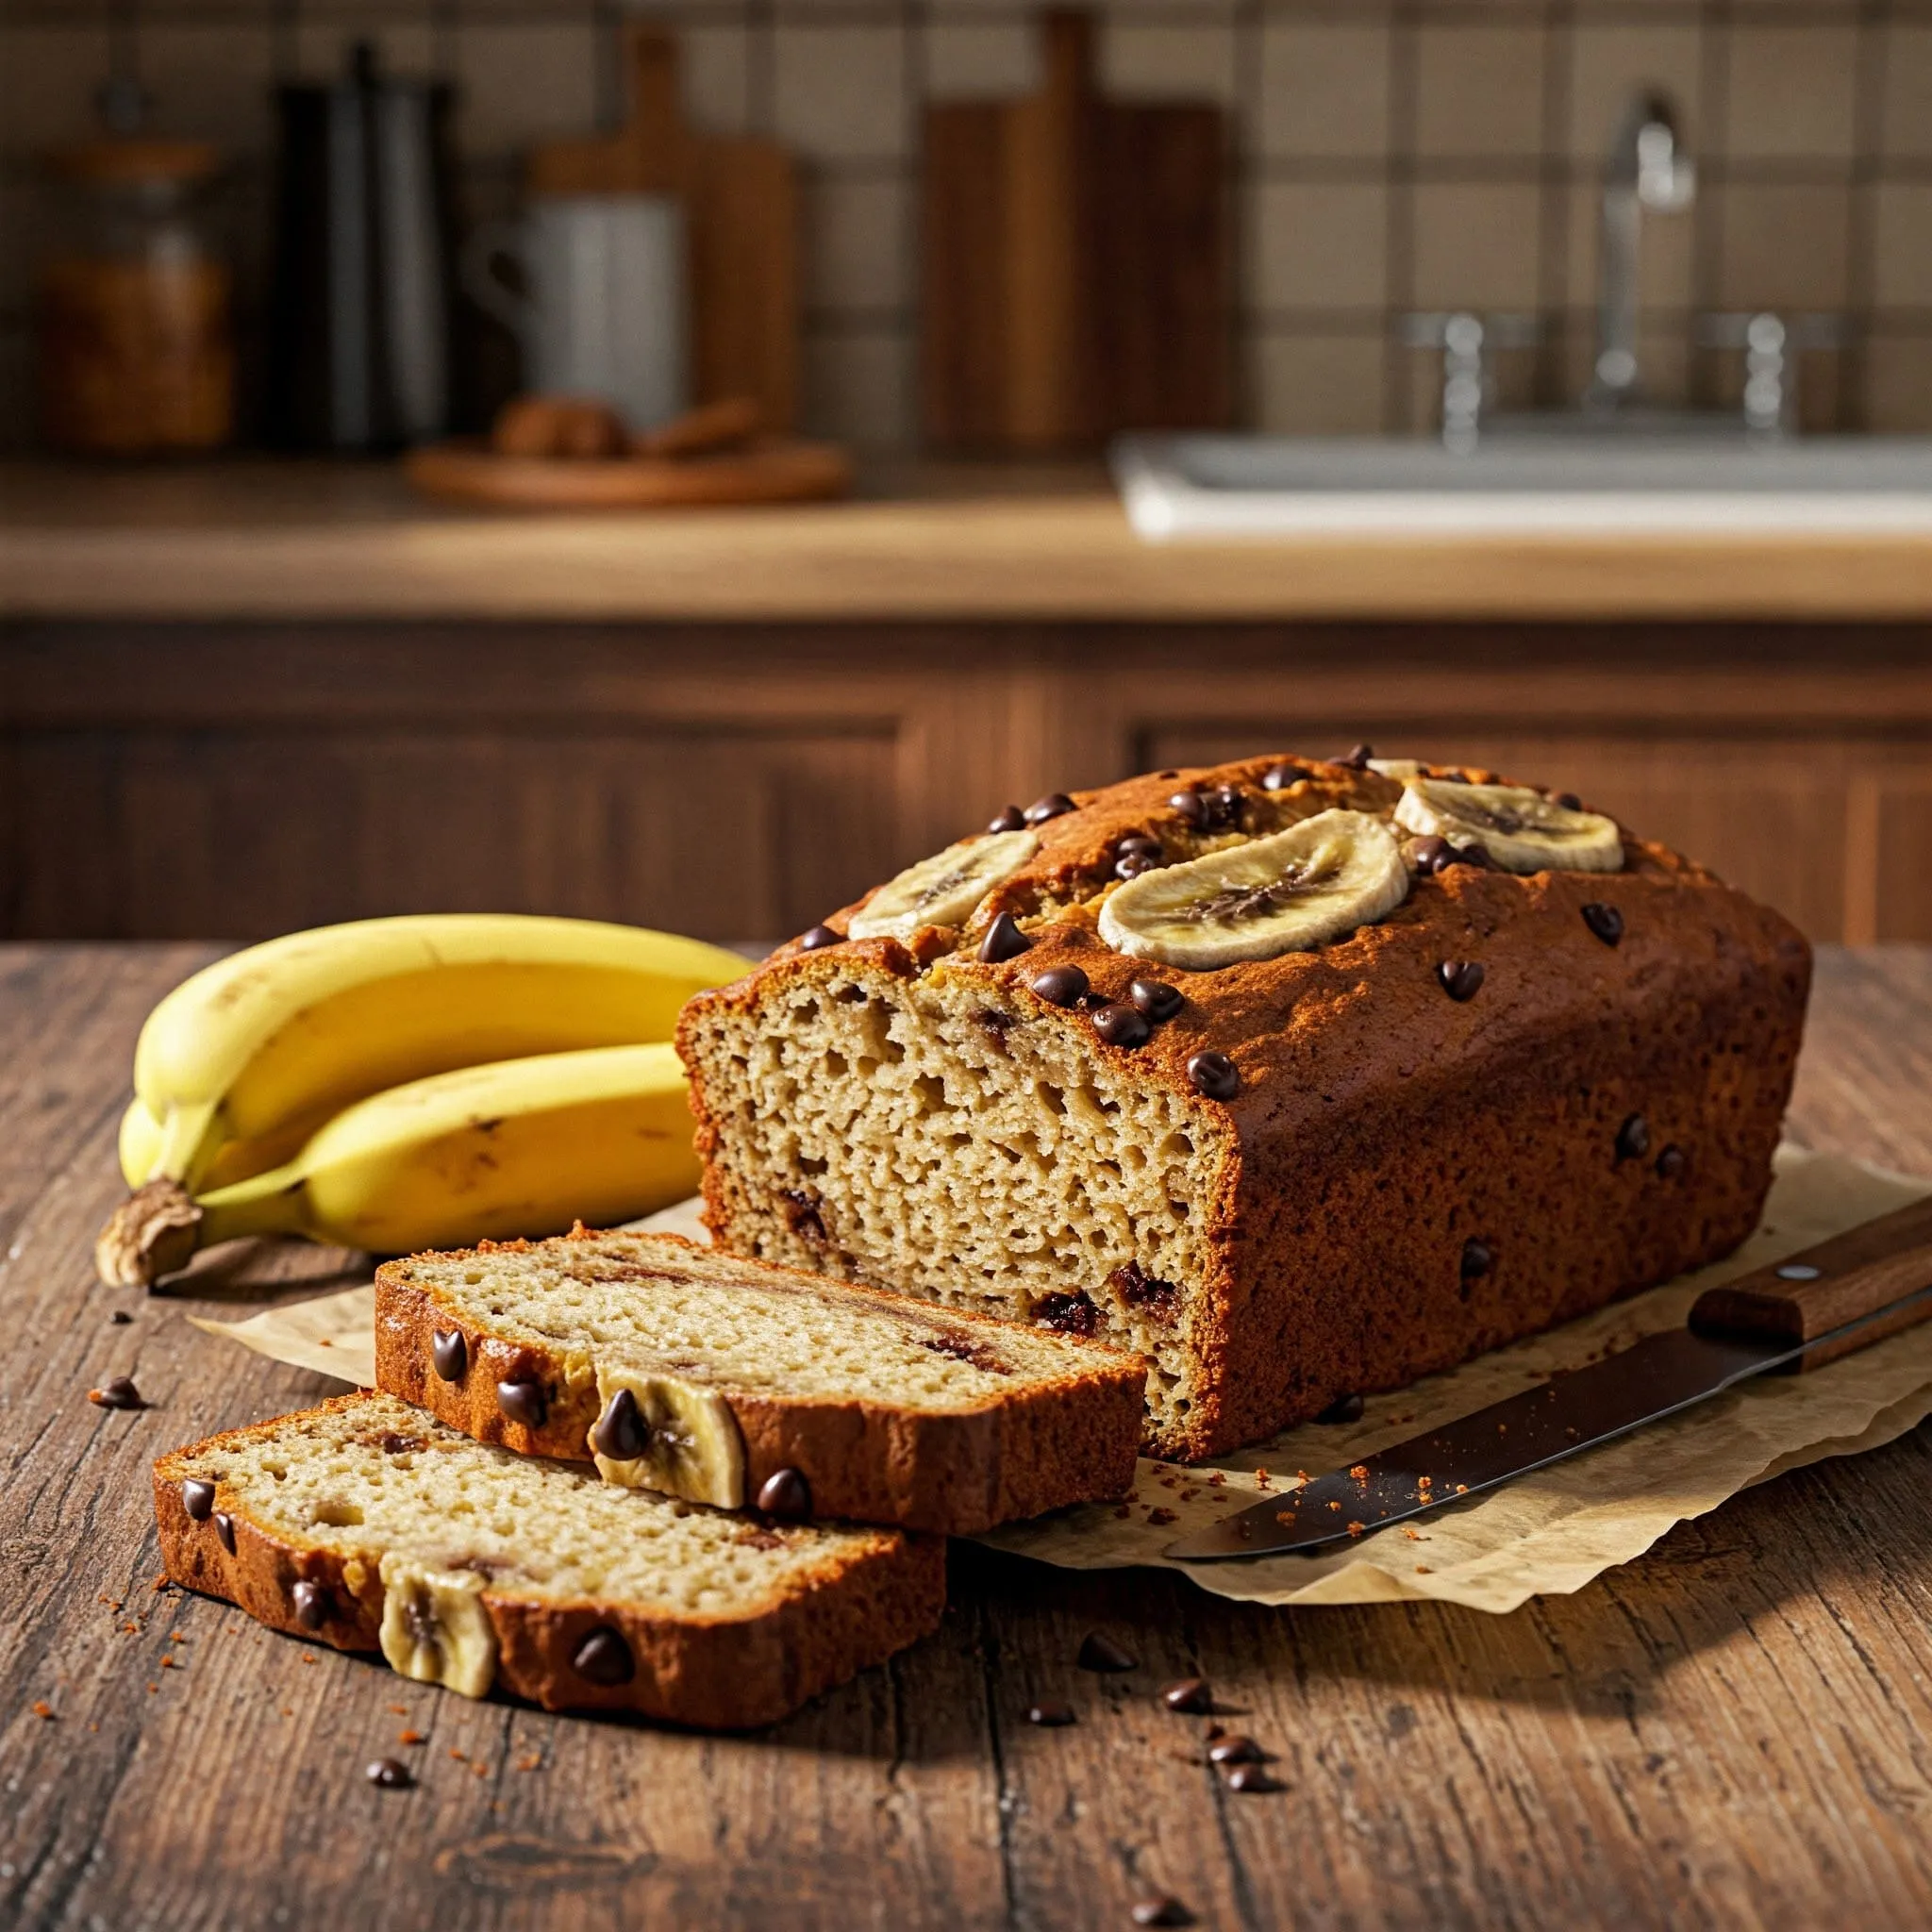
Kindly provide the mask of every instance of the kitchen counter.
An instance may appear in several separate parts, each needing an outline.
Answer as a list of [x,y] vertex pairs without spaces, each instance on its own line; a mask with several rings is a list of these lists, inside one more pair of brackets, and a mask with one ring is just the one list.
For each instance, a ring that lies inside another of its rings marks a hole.
[[[1752,1489],[1583,1589],[1497,1618],[1437,1603],[1279,1611],[1207,1595],[1172,1572],[1071,1574],[956,1544],[941,1631],[765,1732],[719,1739],[464,1699],[260,1628],[221,1602],[159,1591],[148,1465],[165,1448],[312,1402],[340,1385],[243,1352],[188,1324],[344,1280],[350,1257],[293,1246],[211,1256],[172,1294],[143,1298],[95,1285],[91,1237],[119,1191],[112,1145],[137,1028],[156,996],[208,956],[206,948],[0,948],[0,1288],[12,1316],[0,1415],[4,1804],[0,1804],[0,1924],[39,1932],[92,1927],[1128,1927],[1134,1900],[1171,1891],[1208,1928],[1924,1924],[1932,1890],[1932,1557],[1924,1534],[1932,1424],[1865,1456],[1820,1462]],[[1907,1170],[1932,1173],[1932,949],[1824,954],[1791,1119],[1801,1141]],[[1191,1674],[1211,1679],[1221,1721],[1268,1747],[1284,1790],[1238,1795],[1201,1758],[1203,1724],[1161,1708],[1158,1687]],[[1083,1634],[1100,1628],[1140,1660],[1119,1677],[1074,1668]],[[91,1407],[85,1389],[129,1371],[154,1407],[135,1414]],[[390,1753],[410,1760],[415,1790],[373,1790],[362,1767]],[[1052,1698],[1076,1707],[1070,1728],[1029,1727],[1026,1707]]]
[[391,466],[234,460],[197,467],[104,470],[41,464],[0,465],[0,615],[57,620],[408,619],[838,621],[1113,621],[1801,619],[1853,622],[1932,617],[1932,538],[1321,539],[1153,545],[1136,540],[1098,466],[917,465],[874,469],[852,503],[652,515],[503,514],[453,509],[420,499]]

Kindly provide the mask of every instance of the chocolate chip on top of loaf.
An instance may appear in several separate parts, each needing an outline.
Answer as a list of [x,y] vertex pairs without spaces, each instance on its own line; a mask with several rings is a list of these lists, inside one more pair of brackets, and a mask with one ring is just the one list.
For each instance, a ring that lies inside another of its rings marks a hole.
[[[1726,1253],[1756,1222],[1790,1078],[1809,981],[1809,947],[1785,920],[1563,792],[1521,786],[1481,770],[1374,759],[1364,748],[1342,761],[1271,757],[1051,797],[912,867],[735,984],[694,999],[682,1023],[713,1236],[730,1249],[1126,1345],[1149,1358],[1147,1443],[1162,1456],[1201,1456],[1264,1438],[1350,1393],[1395,1386]],[[1672,1161],[1630,1159],[1619,1137],[1639,1113]]]

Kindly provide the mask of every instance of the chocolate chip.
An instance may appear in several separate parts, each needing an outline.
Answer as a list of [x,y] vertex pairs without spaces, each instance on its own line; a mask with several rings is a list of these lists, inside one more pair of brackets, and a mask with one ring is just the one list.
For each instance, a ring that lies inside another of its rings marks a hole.
[[127,1311],[117,1309],[110,1314],[109,1319],[110,1324],[117,1325],[125,1325],[130,1324],[133,1319]]
[[1486,846],[1474,840],[1458,843],[1452,843],[1448,855],[1435,867],[1439,873],[1458,864],[1467,865],[1478,869],[1493,869],[1491,858]]
[[521,1379],[499,1381],[496,1386],[497,1404],[502,1413],[509,1420],[530,1429],[541,1427],[547,1412],[547,1404],[541,1385],[533,1379]]
[[1141,1898],[1131,1907],[1131,1917],[1137,1925],[1164,1927],[1186,1926],[1194,1924],[1193,1915],[1182,1901],[1169,1893]]
[[1411,849],[1411,856],[1420,875],[1434,875],[1453,862],[1449,841],[1440,835],[1430,835],[1418,840]]
[[1659,1154],[1654,1169],[1662,1179],[1674,1180],[1682,1176],[1688,1167],[1688,1160],[1682,1149],[1674,1143],[1665,1145]]
[[1437,976],[1443,989],[1455,1002],[1464,1003],[1472,999],[1483,984],[1486,974],[1483,964],[1474,961],[1442,961],[1436,969]]
[[1147,1017],[1133,1004],[1111,1002],[1100,1007],[1092,1015],[1093,1029],[1103,1041],[1118,1048],[1130,1049],[1143,1045],[1151,1036],[1152,1029]]
[[1091,1297],[1082,1290],[1071,1293],[1056,1291],[1044,1292],[1035,1304],[1033,1317],[1036,1324],[1062,1333],[1084,1337],[1091,1336],[1098,1327],[1098,1309]]
[[1307,778],[1309,774],[1300,767],[1291,763],[1280,763],[1271,768],[1263,776],[1261,782],[1263,789],[1270,792],[1278,792]]
[[1339,1397],[1313,1419],[1320,1424],[1347,1424],[1360,1420],[1365,1408],[1364,1398],[1357,1392]]
[[1494,1257],[1491,1248],[1480,1239],[1471,1238],[1464,1242],[1460,1261],[1460,1274],[1463,1279],[1472,1280],[1487,1275],[1493,1266]]
[[988,929],[978,948],[977,958],[983,963],[1000,963],[1023,954],[1031,948],[1033,941],[1021,929],[1010,914],[1002,911]]
[[364,1775],[372,1785],[388,1790],[405,1790],[411,1787],[414,1780],[408,1767],[397,1759],[386,1757],[368,1763]]
[[325,1587],[310,1581],[304,1580],[295,1582],[291,1590],[291,1602],[296,1620],[302,1627],[312,1632],[320,1630],[328,1619],[331,1607],[330,1593]]
[[1619,1161],[1642,1158],[1648,1153],[1651,1136],[1648,1123],[1641,1113],[1633,1113],[1624,1120],[1618,1130],[1615,1144],[1616,1157]]
[[1278,1791],[1285,1787],[1260,1764],[1241,1764],[1229,1774],[1226,1780],[1227,1789],[1243,1793],[1261,1793]]
[[216,1494],[216,1484],[203,1479],[188,1478],[181,1483],[181,1497],[186,1513],[192,1521],[198,1523],[206,1522],[211,1513]]
[[1137,1260],[1131,1259],[1109,1272],[1105,1284],[1124,1306],[1149,1311],[1162,1319],[1169,1318],[1179,1291],[1174,1283],[1146,1274]]
[[1062,791],[1044,796],[1026,808],[1023,816],[1026,825],[1036,825],[1076,809],[1075,802]]
[[1227,1735],[1209,1745],[1208,1756],[1215,1765],[1250,1764],[1264,1762],[1266,1755],[1253,1738],[1241,1734]]
[[758,1489],[756,1506],[759,1510],[771,1516],[793,1520],[808,1520],[812,1514],[813,1501],[809,1482],[802,1472],[791,1466],[775,1471]]
[[1069,965],[1048,969],[1030,980],[1031,991],[1048,1003],[1062,1008],[1072,1008],[1089,991],[1089,980],[1083,970],[1076,966]]
[[1591,933],[1607,945],[1616,947],[1624,934],[1625,924],[1617,907],[1598,902],[1583,904],[1580,909],[1582,918]]
[[1580,799],[1574,792],[1563,791],[1554,795],[1553,802],[1561,808],[1572,811],[1580,811],[1582,808]]
[[1115,876],[1124,881],[1130,880],[1160,867],[1161,859],[1142,854],[1129,852],[1118,858],[1113,868]]
[[458,1383],[463,1379],[467,1371],[467,1343],[462,1330],[433,1329],[431,1353],[434,1369],[439,1377],[447,1383]]
[[819,1204],[811,1194],[803,1190],[784,1190],[779,1196],[785,1204],[784,1211],[791,1231],[802,1239],[822,1243],[827,1237]]
[[1121,1673],[1138,1668],[1138,1660],[1101,1631],[1091,1631],[1083,1640],[1077,1657],[1079,1667],[1090,1672],[1102,1673]]
[[1235,786],[1223,784],[1206,797],[1210,828],[1239,828],[1245,810],[1246,801],[1244,794]]
[[632,1461],[643,1457],[649,1445],[650,1434],[633,1392],[627,1389],[619,1389],[612,1396],[591,1432],[591,1443],[597,1454],[614,1461]]
[[611,1625],[602,1624],[589,1632],[573,1654],[573,1669],[589,1682],[605,1687],[613,1687],[631,1682],[636,1672],[634,1656],[625,1637]]
[[1017,805],[1008,804],[987,824],[988,833],[1000,833],[1025,829],[1026,816]]
[[1184,1714],[1207,1714],[1213,1709],[1212,1692],[1208,1680],[1199,1676],[1188,1678],[1167,1685],[1160,1693],[1162,1701],[1170,1710]]
[[1118,855],[1145,858],[1158,862],[1164,856],[1164,847],[1158,839],[1142,835],[1131,835],[1119,841],[1116,849]]
[[1074,1712],[1069,1705],[1055,1701],[1044,1701],[1029,1706],[1026,1713],[1027,1723],[1043,1727],[1059,1727],[1072,1724],[1076,1721]]
[[801,949],[808,952],[827,948],[843,942],[846,937],[825,924],[818,924],[809,928],[800,939]]
[[414,1452],[425,1446],[424,1439],[394,1431],[387,1431],[380,1437],[380,1446],[387,1455],[398,1455]]
[[1128,999],[1151,1023],[1163,1024],[1176,1016],[1184,1005],[1183,995],[1172,985],[1157,980],[1138,978],[1129,983]]
[[1197,1091],[1208,1099],[1224,1102],[1234,1098],[1240,1088],[1240,1074],[1234,1063],[1227,1056],[1213,1050],[1206,1050],[1192,1056],[1186,1064],[1189,1079]]
[[1197,831],[1206,829],[1208,820],[1208,808],[1207,800],[1200,791],[1191,789],[1172,794],[1167,803],[1190,827]]
[[211,1517],[217,1535],[225,1549],[231,1555],[236,1554],[236,1535],[232,1517],[227,1513],[217,1511]]
[[88,1391],[89,1400],[97,1406],[117,1410],[142,1410],[149,1406],[142,1396],[131,1376],[118,1375],[110,1378],[101,1387]]
[[1374,755],[1373,746],[1365,742],[1356,744],[1346,755],[1333,761],[1340,765],[1359,771],[1367,769]]

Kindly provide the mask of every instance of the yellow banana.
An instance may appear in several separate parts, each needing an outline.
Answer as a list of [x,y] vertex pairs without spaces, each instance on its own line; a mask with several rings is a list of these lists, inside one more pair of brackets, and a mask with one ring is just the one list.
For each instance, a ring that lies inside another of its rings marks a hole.
[[155,1278],[146,1249],[188,1212],[191,1195],[283,1163],[342,1108],[403,1084],[459,1068],[556,1052],[668,1040],[685,1000],[746,970],[739,956],[688,938],[593,922],[516,915],[438,914],[364,921],[289,935],[219,960],[169,993],[148,1017],[136,1050],[135,1091],[145,1121],[131,1111],[122,1124],[121,1162],[135,1196],[115,1213],[95,1247],[104,1281],[142,1286]]
[[194,1248],[245,1236],[282,1233],[382,1254],[566,1230],[575,1219],[601,1226],[653,1211],[695,1192],[700,1175],[682,1066],[669,1041],[528,1057],[431,1076],[365,1099],[332,1119],[285,1165],[199,1196]]

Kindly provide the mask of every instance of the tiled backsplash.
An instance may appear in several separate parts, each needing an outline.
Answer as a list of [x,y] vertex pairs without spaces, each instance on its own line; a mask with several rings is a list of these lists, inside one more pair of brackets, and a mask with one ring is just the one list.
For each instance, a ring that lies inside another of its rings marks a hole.
[[[1506,393],[1557,403],[1581,391],[1594,326],[1596,185],[1612,125],[1638,84],[1658,84],[1675,103],[1699,175],[1689,213],[1650,218],[1643,260],[1645,382],[1660,397],[1729,403],[1740,380],[1734,355],[1693,347],[1700,314],[1770,308],[1845,318],[1843,346],[1805,358],[1803,412],[1811,427],[1932,429],[1932,0],[1102,0],[1101,68],[1114,93],[1219,99],[1233,119],[1244,420],[1266,428],[1351,430],[1426,426],[1435,412],[1432,358],[1402,341],[1407,311],[1449,308],[1535,311],[1543,342],[1503,357]],[[31,431],[28,245],[37,153],[91,131],[91,98],[118,48],[152,96],[158,128],[214,138],[234,157],[231,207],[251,335],[260,308],[273,80],[333,71],[351,39],[373,36],[391,67],[456,77],[465,217],[478,219],[512,203],[525,145],[612,124],[620,112],[616,40],[625,8],[590,0],[0,0],[0,436],[17,447]],[[648,11],[680,30],[688,112],[702,126],[774,132],[801,155],[807,175],[807,411],[813,426],[878,447],[915,441],[917,177],[923,99],[1024,92],[1038,78],[1031,9],[1008,0],[681,0]]]

